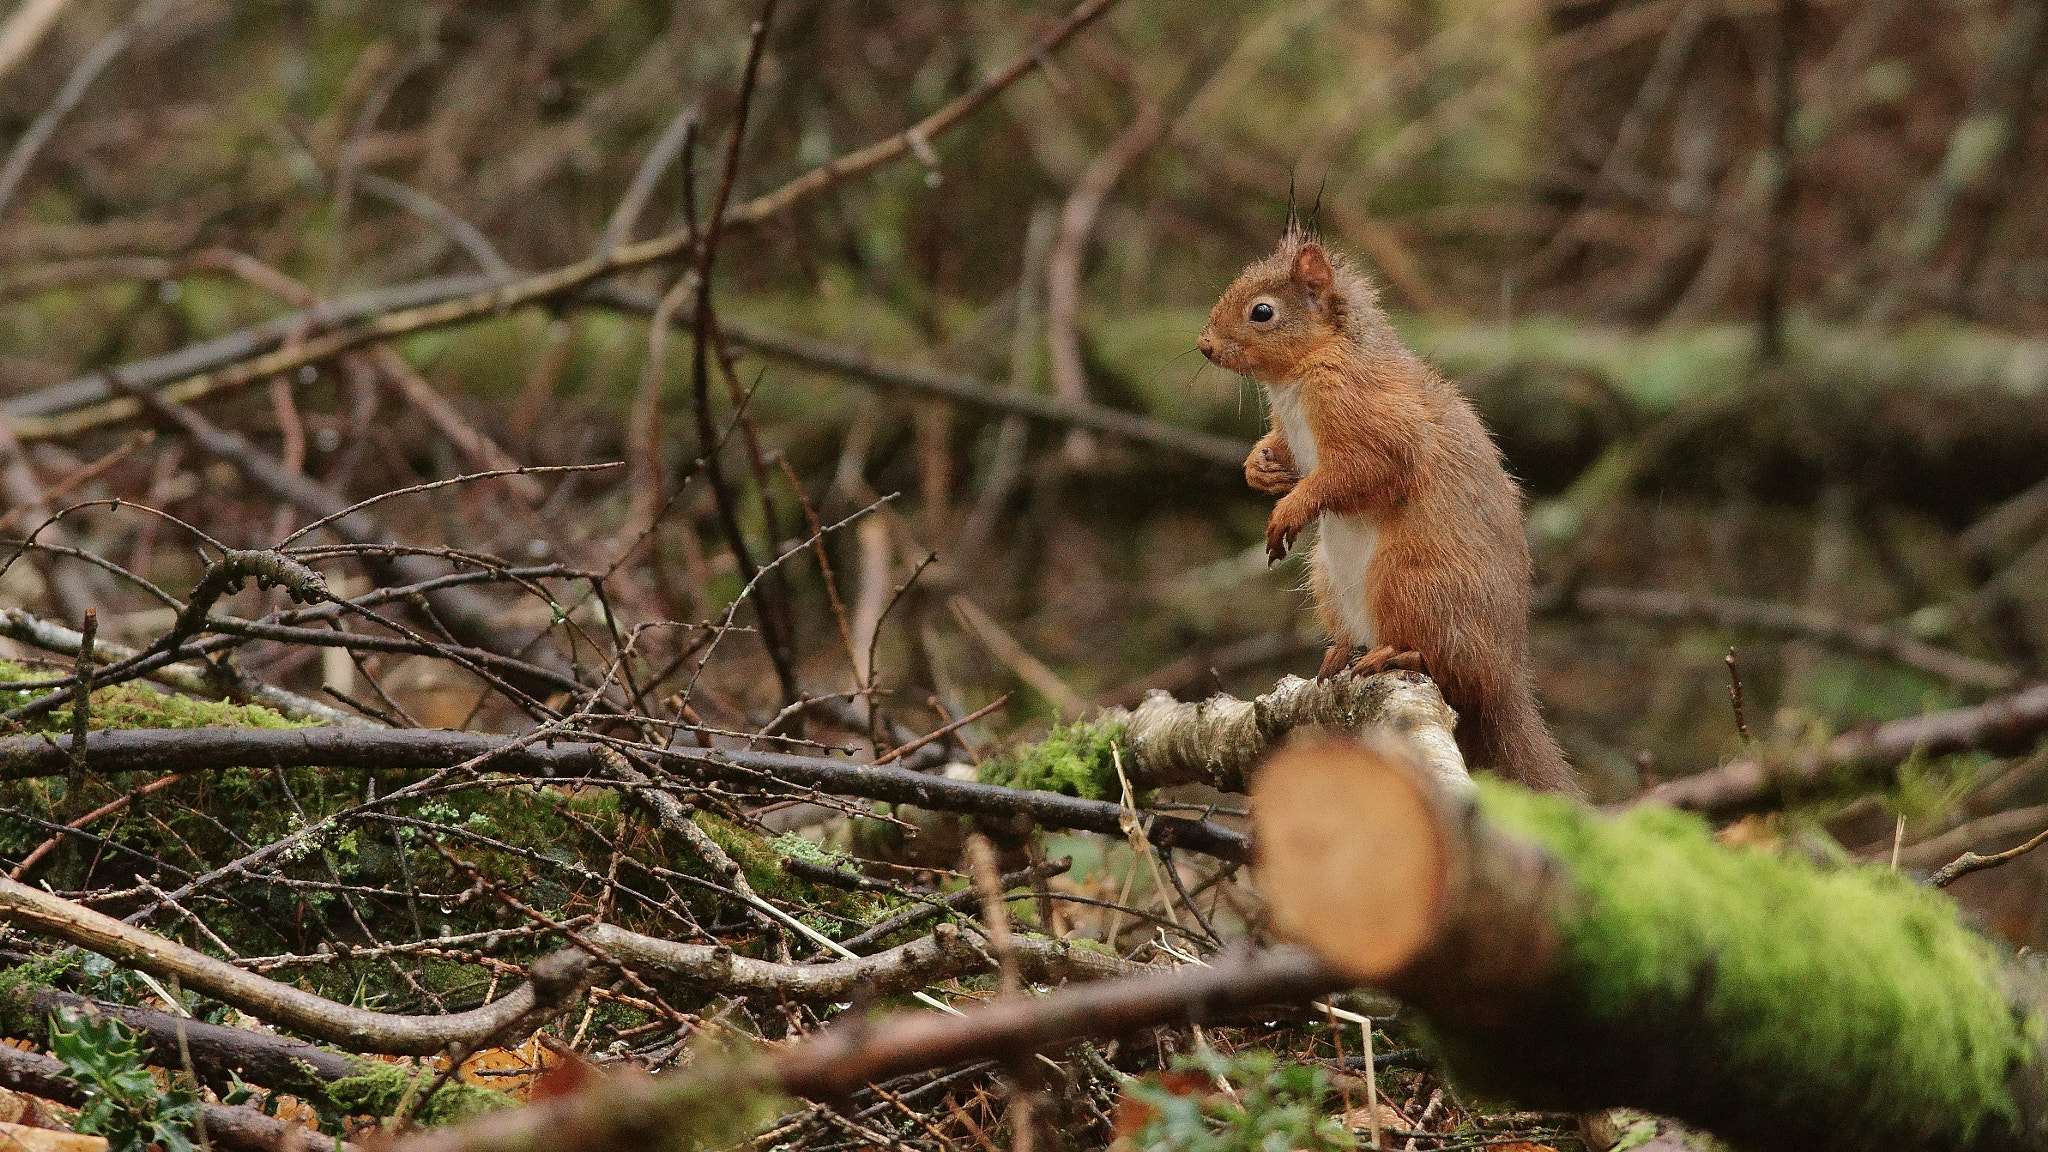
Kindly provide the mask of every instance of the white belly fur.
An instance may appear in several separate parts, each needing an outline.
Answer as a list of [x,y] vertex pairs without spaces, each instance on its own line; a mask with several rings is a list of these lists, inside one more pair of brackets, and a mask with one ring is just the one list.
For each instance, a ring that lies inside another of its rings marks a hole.
[[[1353,644],[1368,648],[1377,642],[1367,594],[1367,574],[1377,546],[1378,524],[1373,518],[1361,515],[1324,514],[1320,519],[1319,540],[1311,562],[1321,567],[1323,579]],[[1317,445],[1302,410],[1299,384],[1266,385],[1266,394],[1286,441],[1298,475],[1305,476],[1317,467]]]
[[1376,644],[1376,628],[1371,613],[1367,590],[1367,574],[1377,546],[1378,524],[1370,516],[1326,514],[1320,518],[1319,540],[1313,561],[1322,566],[1325,583],[1353,644],[1368,648]]

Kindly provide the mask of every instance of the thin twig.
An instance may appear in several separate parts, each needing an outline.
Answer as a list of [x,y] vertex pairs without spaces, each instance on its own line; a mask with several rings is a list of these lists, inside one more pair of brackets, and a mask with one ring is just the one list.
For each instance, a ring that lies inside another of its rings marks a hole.
[[1939,869],[1930,877],[1929,882],[1933,887],[1944,888],[1961,877],[1974,872],[1996,867],[2026,854],[2048,842],[2048,830],[2044,830],[2025,842],[2013,848],[1987,856],[1965,851],[1960,857]]

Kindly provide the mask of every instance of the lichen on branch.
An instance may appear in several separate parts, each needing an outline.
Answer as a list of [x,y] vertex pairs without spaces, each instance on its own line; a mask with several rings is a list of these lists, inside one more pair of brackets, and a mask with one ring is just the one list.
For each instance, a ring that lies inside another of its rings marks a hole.
[[1410,743],[1419,762],[1443,785],[1463,792],[1471,786],[1452,734],[1457,719],[1432,682],[1415,673],[1392,672],[1364,677],[1345,675],[1322,681],[1286,676],[1268,693],[1247,701],[1220,694],[1203,701],[1180,702],[1156,690],[1134,709],[1108,708],[1092,719],[1057,726],[1037,744],[983,764],[982,782],[1057,792],[1092,799],[1119,799],[1118,761],[1134,789],[1145,790],[1177,784],[1202,783],[1231,793],[1244,791],[1249,772],[1292,730],[1321,727],[1359,734],[1375,731]]

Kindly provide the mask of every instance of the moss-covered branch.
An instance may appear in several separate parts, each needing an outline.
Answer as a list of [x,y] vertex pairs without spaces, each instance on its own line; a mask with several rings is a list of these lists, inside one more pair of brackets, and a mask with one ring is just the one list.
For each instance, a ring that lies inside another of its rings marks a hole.
[[1225,791],[1242,792],[1252,769],[1291,731],[1312,727],[1385,734],[1411,743],[1416,757],[1443,787],[1463,791],[1471,784],[1452,733],[1457,719],[1432,682],[1416,673],[1393,672],[1367,677],[1340,676],[1323,682],[1286,676],[1269,693],[1247,701],[1220,694],[1203,701],[1182,703],[1156,690],[1133,710],[1110,708],[1093,719],[1056,727],[1043,741],[1011,756],[990,761],[983,771],[984,782],[1061,792],[1092,799],[1119,799],[1118,761],[1134,789],[1200,782]]
[[1391,989],[1429,1017],[1436,1046],[1468,1087],[1537,1107],[1583,1111],[1625,1104],[1676,1117],[1750,1149],[2038,1149],[2048,1145],[2048,1081],[2042,1053],[2048,981],[1963,925],[1952,902],[1887,870],[1821,870],[1806,861],[1718,846],[1701,819],[1657,807],[1608,819],[1570,801],[1484,784],[1476,805],[1444,802],[1396,750],[1327,745],[1290,751],[1263,770],[1254,793],[1265,890],[1280,923],[1349,975]]

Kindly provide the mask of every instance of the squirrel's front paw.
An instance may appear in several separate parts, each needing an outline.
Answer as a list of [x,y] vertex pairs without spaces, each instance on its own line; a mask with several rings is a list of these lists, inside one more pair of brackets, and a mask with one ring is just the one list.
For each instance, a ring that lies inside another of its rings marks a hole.
[[1246,460],[1245,474],[1248,484],[1256,490],[1273,495],[1285,495],[1293,489],[1298,479],[1292,470],[1282,465],[1271,448],[1261,447],[1254,450]]
[[1269,516],[1266,541],[1269,565],[1283,559],[1311,518],[1307,503],[1290,494],[1277,503]]

